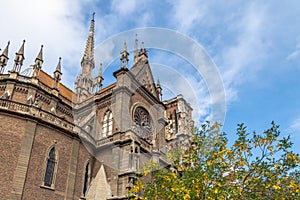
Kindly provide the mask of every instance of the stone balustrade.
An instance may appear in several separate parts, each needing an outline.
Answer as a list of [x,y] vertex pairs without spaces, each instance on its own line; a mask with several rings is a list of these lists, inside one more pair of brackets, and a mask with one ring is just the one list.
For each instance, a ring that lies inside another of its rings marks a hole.
[[11,100],[0,99],[0,109],[10,110],[11,111],[37,117],[42,120],[60,127],[69,131],[73,131],[74,129],[74,124],[69,122],[64,119],[49,112],[45,111],[40,108],[33,106],[19,103],[10,101]]

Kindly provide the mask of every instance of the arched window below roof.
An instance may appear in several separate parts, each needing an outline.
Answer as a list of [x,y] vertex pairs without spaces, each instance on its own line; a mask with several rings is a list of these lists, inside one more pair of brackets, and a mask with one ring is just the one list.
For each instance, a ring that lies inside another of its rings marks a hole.
[[113,125],[113,116],[111,111],[109,110],[105,112],[103,120],[102,135],[104,137],[108,137],[106,136],[112,135]]
[[57,165],[57,153],[54,146],[49,151],[46,163],[46,168],[43,183],[43,185],[49,187],[54,188],[54,184],[56,175]]

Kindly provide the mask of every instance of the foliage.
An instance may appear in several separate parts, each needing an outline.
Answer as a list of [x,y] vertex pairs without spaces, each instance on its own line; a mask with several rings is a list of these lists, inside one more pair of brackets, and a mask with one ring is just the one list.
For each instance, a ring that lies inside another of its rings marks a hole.
[[255,133],[251,134],[247,133],[246,128],[243,124],[238,124],[236,135],[238,137],[231,147],[228,147],[228,140],[225,133],[220,133],[220,124],[211,124],[207,122],[202,127],[195,135],[193,139],[193,143],[188,150],[175,149],[170,152],[169,156],[172,162],[171,166],[167,169],[160,169],[153,163],[143,170],[144,175],[152,177],[150,182],[144,184],[141,178],[137,180],[135,186],[130,192],[132,194],[142,194],[143,198],[135,195],[136,199],[190,199],[276,199],[300,199],[299,172],[295,170],[299,168],[299,155],[291,151],[292,143],[289,137],[280,138],[279,126],[272,122],[271,128],[260,134]]

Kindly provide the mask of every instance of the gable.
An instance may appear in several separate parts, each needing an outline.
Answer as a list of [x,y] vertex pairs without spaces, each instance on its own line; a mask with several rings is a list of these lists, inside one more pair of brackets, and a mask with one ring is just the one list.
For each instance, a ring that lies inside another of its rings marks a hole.
[[152,94],[157,98],[159,98],[157,93],[155,84],[150,66],[148,62],[138,62],[137,64],[133,66],[130,70],[135,76],[135,77],[141,85],[142,85]]

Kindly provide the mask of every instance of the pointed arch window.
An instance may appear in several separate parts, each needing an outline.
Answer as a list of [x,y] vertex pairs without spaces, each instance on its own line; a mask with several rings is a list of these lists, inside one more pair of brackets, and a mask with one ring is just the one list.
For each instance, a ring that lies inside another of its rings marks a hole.
[[43,185],[49,187],[53,188],[54,186],[56,172],[57,166],[57,154],[55,148],[56,147],[52,147],[49,152],[47,159],[46,165],[46,169],[44,177]]
[[89,161],[86,165],[84,175],[83,191],[82,192],[84,198],[86,196],[89,183],[90,179],[90,164]]
[[106,137],[112,134],[113,122],[113,118],[112,113],[109,109],[104,115],[103,122],[103,137]]

